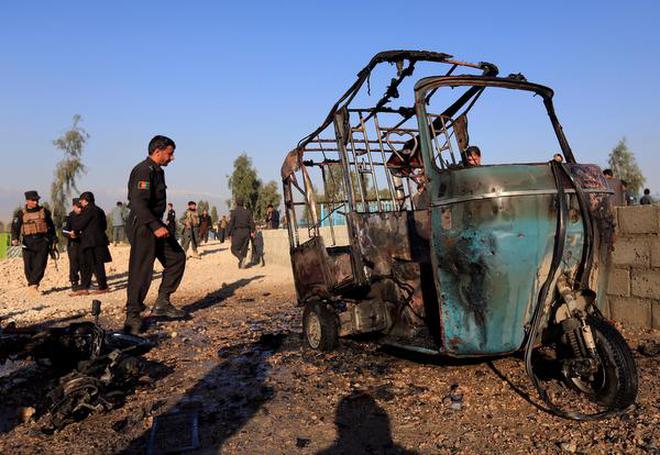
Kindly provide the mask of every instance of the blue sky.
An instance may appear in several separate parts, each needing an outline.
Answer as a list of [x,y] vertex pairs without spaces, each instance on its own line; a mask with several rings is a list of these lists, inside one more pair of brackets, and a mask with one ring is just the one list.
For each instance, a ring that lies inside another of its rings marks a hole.
[[456,7],[440,1],[374,2],[169,2],[165,1],[61,2],[19,2],[5,2],[0,9],[0,135],[3,171],[0,183],[0,219],[6,219],[25,189],[37,189],[47,196],[54,166],[61,156],[50,143],[69,126],[72,116],[78,112],[91,136],[84,158],[89,170],[79,188],[93,190],[106,208],[117,198],[125,199],[126,180],[132,166],[145,156],[147,140],[156,133],[168,134],[178,143],[176,160],[167,170],[168,188],[177,206],[187,199],[209,199],[220,208],[228,195],[225,176],[230,173],[233,159],[241,152],[249,153],[264,180],[277,179],[284,153],[321,122],[330,107],[374,53],[386,49],[409,48],[442,51],[470,61],[493,61],[503,73],[522,72],[531,80],[554,87],[556,108],[578,160],[605,165],[609,150],[625,135],[653,191],[660,191],[660,165],[656,157],[660,142],[660,97],[656,85],[660,78],[660,7],[651,2],[468,2]]

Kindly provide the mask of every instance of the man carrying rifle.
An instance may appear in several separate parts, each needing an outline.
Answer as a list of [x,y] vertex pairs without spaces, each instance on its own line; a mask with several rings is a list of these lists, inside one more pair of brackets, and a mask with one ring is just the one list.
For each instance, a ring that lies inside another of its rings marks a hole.
[[29,289],[35,293],[39,293],[39,285],[44,275],[50,251],[57,242],[55,227],[49,210],[39,205],[39,196],[37,191],[26,191],[25,196],[25,206],[16,215],[12,222],[12,245],[17,246],[22,238],[22,253],[24,265],[24,270]]

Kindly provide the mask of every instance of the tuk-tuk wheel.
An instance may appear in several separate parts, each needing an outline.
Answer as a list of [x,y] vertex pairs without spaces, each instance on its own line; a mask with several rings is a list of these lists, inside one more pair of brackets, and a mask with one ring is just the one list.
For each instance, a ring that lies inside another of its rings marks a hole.
[[304,342],[306,346],[316,350],[329,351],[337,347],[338,343],[338,323],[335,313],[328,309],[324,303],[317,301],[306,303],[303,315],[303,334]]

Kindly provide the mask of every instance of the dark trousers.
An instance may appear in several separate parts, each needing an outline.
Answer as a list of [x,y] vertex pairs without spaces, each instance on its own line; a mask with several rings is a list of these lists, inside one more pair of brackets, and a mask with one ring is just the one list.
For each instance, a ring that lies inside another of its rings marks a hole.
[[189,246],[193,247],[192,248],[193,252],[197,253],[198,241],[198,237],[199,239],[197,228],[185,228],[183,233],[182,240],[182,245],[183,251],[187,253]]
[[250,240],[250,228],[238,228],[233,230],[231,238],[231,251],[234,256],[240,260],[245,258],[247,254],[248,249]]
[[158,259],[164,268],[160,287],[158,292],[160,296],[168,296],[175,292],[181,281],[185,269],[186,257],[185,253],[174,237],[170,236],[166,238],[158,239],[152,234],[154,233],[145,226],[136,223],[129,228],[128,234],[131,245],[129,263],[127,298],[127,314],[135,316],[140,313],[142,305],[147,294],[152,280],[154,259]]
[[69,262],[69,279],[72,284],[78,284],[80,280],[80,261],[79,242],[70,242],[67,247],[67,251]]
[[81,288],[85,289],[89,289],[91,285],[92,275],[96,278],[99,289],[105,289],[108,287],[105,269],[105,264],[95,248],[87,248],[83,250],[81,249],[79,256],[81,260],[80,264],[81,274]]
[[29,285],[38,285],[43,278],[47,264],[49,253],[49,243],[46,237],[41,236],[34,238],[29,237],[24,238],[23,245],[22,254],[24,265],[24,272]]
[[251,255],[251,264],[256,265],[260,263],[265,266],[264,251],[264,246],[263,237],[261,232],[257,232],[254,238],[251,238],[251,248],[252,252]]
[[226,235],[226,229],[219,229],[218,232],[219,238],[221,243],[224,243]]

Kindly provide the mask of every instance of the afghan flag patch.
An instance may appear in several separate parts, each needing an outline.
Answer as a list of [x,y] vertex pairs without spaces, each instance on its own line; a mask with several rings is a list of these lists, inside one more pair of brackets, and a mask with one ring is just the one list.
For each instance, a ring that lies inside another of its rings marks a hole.
[[148,181],[138,181],[137,187],[141,190],[146,190],[150,188],[150,182]]

